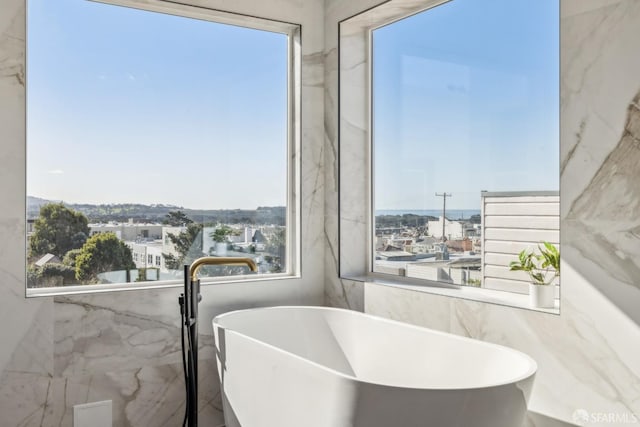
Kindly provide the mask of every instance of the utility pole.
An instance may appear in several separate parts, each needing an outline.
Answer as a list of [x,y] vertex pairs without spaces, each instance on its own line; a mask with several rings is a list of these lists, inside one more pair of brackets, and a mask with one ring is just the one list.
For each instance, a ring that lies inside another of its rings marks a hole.
[[448,197],[452,197],[452,194],[448,193],[444,192],[446,193],[438,194],[440,193],[436,193],[434,194],[438,197],[443,197],[443,204],[442,225],[442,242],[446,241],[445,240],[445,236],[446,212],[446,198]]

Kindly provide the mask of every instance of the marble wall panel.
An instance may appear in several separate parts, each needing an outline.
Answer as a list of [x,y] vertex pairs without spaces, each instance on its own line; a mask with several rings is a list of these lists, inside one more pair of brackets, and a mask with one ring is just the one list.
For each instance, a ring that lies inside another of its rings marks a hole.
[[[152,426],[174,426],[181,425],[185,410],[184,385],[182,365],[178,364],[148,366],[132,370],[121,369],[117,371],[60,377],[51,377],[34,374],[13,372],[3,374],[0,378],[0,409],[3,425],[56,427],[73,426],[73,405],[106,400],[111,400],[113,411],[113,426],[147,427]],[[208,425],[218,426],[224,423],[219,383],[209,379],[217,377],[216,364],[202,364],[199,370],[199,420]]]
[[[132,300],[145,302],[124,310],[113,295],[71,298],[24,300],[24,0],[4,0],[0,17],[0,188],[4,203],[0,215],[0,320],[3,344],[0,348],[0,410],[2,425],[68,425],[69,409],[74,404],[107,398],[114,400],[116,425],[168,425],[177,420],[179,409],[170,405],[153,419],[153,395],[178,402],[181,396],[170,326],[176,322],[172,303],[176,290],[127,292]],[[534,353],[540,364],[542,380],[536,386],[533,409],[545,415],[529,415],[527,426],[554,426],[570,420],[577,407],[592,411],[638,411],[638,326],[627,310],[621,310],[618,296],[635,283],[618,279],[616,264],[637,265],[632,226],[618,231],[624,233],[613,241],[595,240],[596,233],[604,234],[614,219],[606,217],[594,234],[589,221],[603,219],[601,209],[583,218],[581,209],[575,213],[574,231],[563,233],[563,240],[578,242],[562,248],[575,272],[564,276],[563,311],[560,317],[434,296],[424,299],[407,290],[367,294],[367,310],[405,321],[510,345]],[[303,197],[304,281],[284,283],[225,286],[205,291],[204,313],[209,317],[227,309],[282,303],[315,303],[322,299],[322,277],[326,277],[323,298],[330,305],[361,310],[365,308],[363,283],[339,279],[338,210],[338,65],[337,38],[339,21],[380,2],[371,0],[311,2],[296,0],[255,1],[201,0],[204,5],[303,23],[303,93],[305,97],[303,124]],[[586,190],[612,151],[620,144],[631,101],[638,91],[637,55],[633,54],[638,36],[638,2],[631,0],[562,0],[563,19],[562,134],[562,196],[568,200],[593,200],[595,190]],[[609,246],[612,255],[620,245],[619,261],[611,258],[604,265],[588,257],[591,250]],[[220,417],[214,397],[200,409],[215,426]],[[619,283],[614,296],[607,294],[607,283]],[[215,391],[211,373],[201,383]],[[634,221],[629,210],[622,208],[623,219]],[[146,398],[129,400],[133,389]],[[127,360],[127,350],[142,352]],[[587,356],[577,354],[583,344],[588,350]],[[627,169],[621,179],[637,176]],[[563,204],[563,215],[569,213],[571,204]],[[324,16],[324,33],[316,24]],[[122,368],[113,361],[124,356]],[[583,234],[590,238],[582,245]],[[100,333],[108,334],[102,343]]]
[[[457,299],[383,285],[366,283],[365,292],[365,312],[431,328],[515,348],[532,356],[539,365],[530,403],[530,409],[539,416],[535,425],[545,425],[545,418],[562,422],[573,422],[576,411],[583,410],[591,414],[610,414],[629,419],[640,412],[640,362],[637,345],[640,340],[640,328],[614,304],[608,301],[570,266],[563,264],[566,287],[561,316],[461,299]],[[594,421],[583,425],[606,425]]]
[[[170,292],[155,290],[133,299],[127,292],[114,294],[108,299],[101,296],[92,295],[69,297],[55,297],[55,327],[54,366],[55,376],[63,377],[113,371],[119,369],[135,369],[144,366],[153,366],[179,362],[181,353],[180,340],[180,319],[177,301],[177,289],[174,304],[162,304]],[[212,354],[210,338],[206,348],[210,360]]]
[[[640,300],[639,283],[640,247],[638,215],[640,171],[638,159],[640,152],[636,125],[640,84],[639,56],[635,54],[640,38],[640,3],[633,0],[561,0],[561,234],[563,261],[562,269],[561,312],[559,316],[367,283],[364,290],[365,312],[516,348],[533,356],[540,365],[525,426],[585,425],[590,426],[622,425],[636,422],[640,413]],[[336,22],[357,12],[351,5],[329,0],[327,4],[326,53],[337,38]],[[356,6],[363,10],[377,2],[363,2]],[[327,93],[332,93],[332,81],[327,80]],[[331,283],[331,271],[327,270],[327,284]],[[327,187],[327,201],[332,197]]]
[[[182,417],[184,392],[181,374],[179,331],[178,288],[59,297],[25,298],[25,32],[25,0],[3,0],[0,9],[0,194],[3,198],[0,213],[0,395],[0,426],[71,426],[72,405],[105,399],[113,401],[114,426],[142,426],[179,425]],[[301,196],[302,278],[245,284],[219,285],[204,288],[200,312],[201,399],[199,407],[203,424],[218,426],[222,423],[210,320],[217,314],[233,309],[280,304],[322,304],[324,297],[324,160],[323,113],[324,91],[323,26],[313,24],[323,20],[324,1],[278,0],[194,0],[192,4],[302,24],[301,122],[298,126],[302,137]]]
[[32,373],[5,371],[0,376],[0,420],[4,425],[11,426],[17,426],[34,427],[44,425],[45,414],[47,399],[51,384],[51,377]]
[[[362,282],[347,280],[339,276],[349,271],[356,271],[366,263],[366,255],[360,251],[341,248],[339,237],[339,229],[352,228],[361,228],[366,224],[367,184],[362,178],[365,165],[361,164],[354,170],[340,170],[339,166],[343,161],[338,139],[338,135],[341,125],[338,115],[339,107],[338,84],[339,76],[339,54],[338,45],[339,21],[371,6],[375,2],[358,0],[346,2],[325,1],[324,38],[325,84],[324,100],[325,106],[324,117],[325,153],[324,157],[325,167],[325,290],[325,305],[346,308],[362,311],[364,302],[363,293],[364,287]],[[350,151],[356,159],[365,159],[365,146]],[[341,204],[349,204],[352,209],[349,216],[340,218]],[[341,183],[349,182],[352,190],[350,194],[340,194],[339,188]],[[344,58],[351,64],[356,66],[363,58]],[[357,246],[366,236],[360,232],[360,239],[350,242]],[[360,123],[361,133],[365,118],[354,119],[354,123]],[[364,102],[362,98],[354,97],[352,102]],[[349,129],[358,132],[357,127],[350,126]]]
[[363,282],[346,279],[328,278],[326,282],[325,299],[325,305],[332,307],[346,308],[351,310],[360,311],[364,311],[364,300],[363,296],[364,290],[364,286]]
[[[584,12],[566,16],[562,19],[561,36],[561,173],[562,216],[564,220],[562,233],[563,245],[572,247],[576,251],[566,251],[565,260],[584,271],[598,289],[638,323],[640,323],[640,297],[638,275],[640,264],[640,221],[637,214],[640,195],[636,186],[640,173],[637,166],[640,154],[637,142],[639,113],[638,106],[640,59],[634,54],[639,36],[640,3],[632,1],[602,2],[601,8],[592,8]],[[566,9],[581,10],[582,3],[566,2]]]
[[[29,369],[34,369],[34,373],[51,370],[52,341],[48,338],[36,339],[38,335],[52,336],[52,319],[45,316],[52,314],[50,301],[26,301],[24,297],[25,263],[25,222],[24,143],[25,131],[24,120],[25,98],[25,41],[26,35],[24,24],[25,7],[22,1],[3,1],[0,17],[0,194],[2,198],[0,213],[0,323],[2,342],[0,346],[0,372],[9,368],[18,369],[25,372]],[[44,354],[39,363],[28,362],[24,359],[33,360]],[[32,332],[33,327],[40,332]],[[27,351],[30,356],[22,356]],[[20,347],[20,353],[15,352]]]
[[365,312],[400,321],[447,332],[451,331],[451,299],[447,297],[420,292],[412,292],[405,289],[371,283],[367,283],[365,295]]

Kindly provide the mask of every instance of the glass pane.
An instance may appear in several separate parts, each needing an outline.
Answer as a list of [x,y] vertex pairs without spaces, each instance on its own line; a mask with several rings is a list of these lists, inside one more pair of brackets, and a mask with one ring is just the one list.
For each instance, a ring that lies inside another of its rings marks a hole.
[[[542,242],[559,245],[559,17],[557,0],[455,0],[374,30],[372,63],[374,206],[375,229],[373,270],[377,272],[526,293],[530,278],[524,271],[512,271],[510,265],[522,250],[536,251]],[[557,281],[552,270],[548,279]]]
[[[287,152],[287,89],[288,35],[79,0],[28,0],[28,141],[27,145],[28,287],[41,287],[181,279],[184,265],[203,255],[253,258],[262,274],[286,272]],[[248,273],[247,268],[205,268],[200,276]]]

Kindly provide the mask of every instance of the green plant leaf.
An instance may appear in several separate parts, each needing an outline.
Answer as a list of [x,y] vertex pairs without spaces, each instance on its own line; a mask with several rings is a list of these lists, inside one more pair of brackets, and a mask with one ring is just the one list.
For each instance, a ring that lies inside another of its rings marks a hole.
[[543,243],[544,249],[539,244],[538,246],[543,262],[541,265],[541,268],[552,268],[555,272],[555,276],[559,276],[560,264],[560,257],[559,250],[555,246],[548,242],[544,241]]
[[542,273],[531,273],[531,278],[532,276],[533,280],[539,284],[543,284],[545,283],[544,276]]

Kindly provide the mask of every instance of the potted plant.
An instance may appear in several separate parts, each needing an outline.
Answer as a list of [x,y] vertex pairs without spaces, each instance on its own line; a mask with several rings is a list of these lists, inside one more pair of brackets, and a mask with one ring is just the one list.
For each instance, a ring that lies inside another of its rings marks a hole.
[[555,299],[555,287],[553,283],[556,277],[560,276],[560,256],[559,251],[555,246],[548,242],[542,242],[542,246],[538,245],[539,254],[527,249],[522,250],[518,256],[518,261],[511,262],[509,266],[511,271],[523,271],[527,273],[532,281],[529,286],[530,306],[538,308],[553,308]]
[[238,234],[238,232],[230,227],[226,225],[219,225],[214,231],[210,233],[210,237],[212,238],[215,243],[215,251],[218,256],[222,256],[226,255],[227,251],[227,247],[229,242],[229,236]]

